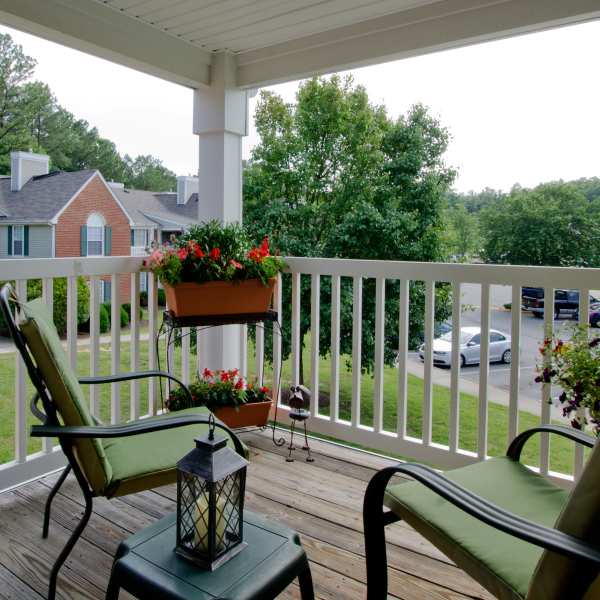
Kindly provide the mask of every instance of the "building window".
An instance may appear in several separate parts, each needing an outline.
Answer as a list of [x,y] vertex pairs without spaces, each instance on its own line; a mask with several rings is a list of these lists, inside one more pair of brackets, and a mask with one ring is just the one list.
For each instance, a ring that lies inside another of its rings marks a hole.
[[12,251],[13,256],[25,256],[24,246],[25,248],[25,239],[24,226],[20,225],[16,225],[12,227],[12,242],[13,246]]
[[87,227],[87,256],[104,256],[104,227],[105,223],[103,217],[96,213],[94,213],[88,217],[86,225]]
[[132,247],[140,247],[147,248],[150,244],[150,229],[132,229]]

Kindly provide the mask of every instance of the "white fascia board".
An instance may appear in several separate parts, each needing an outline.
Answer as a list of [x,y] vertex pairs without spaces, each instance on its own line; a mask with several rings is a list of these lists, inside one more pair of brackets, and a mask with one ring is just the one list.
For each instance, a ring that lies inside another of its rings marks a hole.
[[443,0],[326,32],[279,44],[238,54],[237,83],[240,87],[253,88],[315,75],[349,69],[522,34],[600,18],[600,1],[594,0]]
[[94,0],[0,0],[0,22],[17,29],[178,84],[193,88],[210,84],[210,52],[165,33],[158,29]]

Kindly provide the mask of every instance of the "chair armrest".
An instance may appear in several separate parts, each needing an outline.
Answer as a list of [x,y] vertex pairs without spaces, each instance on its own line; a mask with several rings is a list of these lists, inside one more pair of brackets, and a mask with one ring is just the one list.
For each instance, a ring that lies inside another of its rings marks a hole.
[[383,499],[383,493],[393,475],[399,473],[408,475],[426,486],[461,510],[488,525],[515,537],[559,554],[600,565],[600,549],[566,533],[535,523],[508,511],[478,496],[434,470],[423,465],[407,463],[385,468],[374,475],[369,484],[365,495],[364,508],[365,514],[371,509],[372,503]]
[[141,371],[139,372],[122,373],[104,376],[84,377],[79,378],[79,384],[88,384],[88,385],[109,383],[139,379],[154,377],[165,378],[176,382],[186,393],[190,402],[190,406],[192,406],[192,397],[187,386],[179,379],[167,372],[161,371]]
[[540,425],[540,426],[529,429],[516,436],[512,441],[507,450],[507,456],[519,462],[522,450],[528,440],[534,435],[538,433],[552,433],[579,443],[591,448],[595,445],[596,438],[588,435],[583,432],[570,427],[555,425]]
[[[31,437],[54,437],[66,439],[97,438],[108,438],[125,437],[197,424],[209,424],[209,417],[202,415],[184,415],[180,416],[170,416],[159,419],[141,419],[130,423],[111,425],[87,426],[35,425],[31,426]],[[214,420],[215,427],[222,429],[230,435],[234,443],[236,451],[242,455],[246,454],[244,446],[238,437],[232,430],[217,419]]]

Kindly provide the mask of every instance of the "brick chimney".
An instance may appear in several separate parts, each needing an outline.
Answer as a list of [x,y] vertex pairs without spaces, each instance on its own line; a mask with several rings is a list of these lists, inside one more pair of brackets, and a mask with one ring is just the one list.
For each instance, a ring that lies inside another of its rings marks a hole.
[[20,191],[25,184],[34,176],[45,175],[49,173],[49,156],[20,151],[15,151],[11,153],[11,191]]
[[179,176],[177,179],[177,204],[182,205],[186,204],[192,194],[199,192],[199,182],[198,177],[184,176]]

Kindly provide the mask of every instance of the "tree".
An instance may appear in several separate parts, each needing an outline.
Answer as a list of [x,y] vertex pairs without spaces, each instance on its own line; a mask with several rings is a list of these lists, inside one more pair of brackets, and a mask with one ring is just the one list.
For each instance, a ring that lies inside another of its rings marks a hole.
[[582,192],[573,185],[560,182],[541,185],[532,190],[517,188],[503,201],[482,211],[480,219],[483,241],[483,257],[488,262],[509,264],[590,267],[599,265],[599,254],[600,232],[598,228],[595,204],[589,202]]
[[162,164],[162,161],[150,155],[141,155],[133,159],[128,155],[125,155],[124,161],[126,166],[125,175],[125,182],[127,186],[135,189],[146,190],[151,190],[159,192],[164,191],[174,191],[176,187],[176,175]]
[[[442,257],[442,209],[454,172],[444,166],[442,156],[448,143],[448,132],[420,105],[394,123],[388,118],[383,107],[371,105],[363,87],[354,85],[351,78],[314,78],[300,85],[295,104],[286,104],[277,94],[262,92],[256,111],[255,122],[261,141],[254,149],[244,176],[244,220],[257,241],[267,234],[272,237],[272,245],[286,255],[315,257],[364,258],[399,260],[437,260]],[[373,281],[364,280],[362,368],[369,370],[373,367],[375,315]],[[388,282],[389,292],[386,304],[386,361],[391,364],[397,350],[397,283]],[[341,293],[341,353],[350,353],[352,333],[352,295],[350,283],[343,278]],[[321,329],[320,350],[323,356],[329,352],[330,280],[324,276],[321,287]],[[302,277],[300,329],[302,344],[310,327],[310,281]],[[411,310],[411,339],[413,346],[422,330],[422,318]],[[289,282],[284,279],[283,328],[289,323]],[[413,285],[410,294],[416,305],[423,304],[423,290]],[[284,356],[289,352],[289,335],[284,335]]]
[[454,208],[447,209],[445,218],[447,225],[447,241],[449,252],[461,262],[465,261],[480,250],[479,221],[476,215],[468,212],[463,204],[458,204]]

